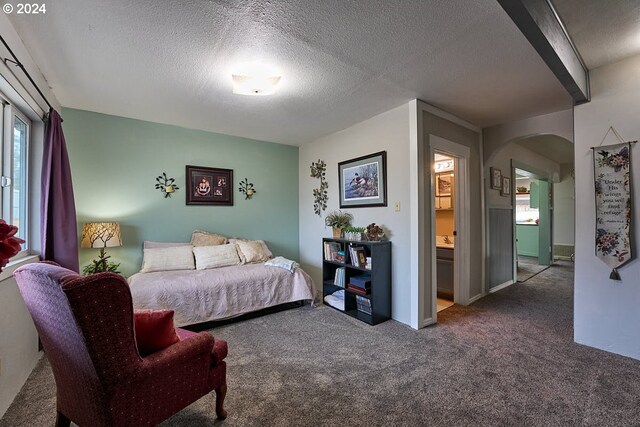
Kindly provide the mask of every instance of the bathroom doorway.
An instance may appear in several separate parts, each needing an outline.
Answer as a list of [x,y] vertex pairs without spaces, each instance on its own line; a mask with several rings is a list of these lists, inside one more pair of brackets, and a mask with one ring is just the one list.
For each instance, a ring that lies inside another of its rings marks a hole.
[[454,287],[454,254],[456,230],[455,225],[455,191],[456,161],[455,157],[436,151],[434,157],[435,190],[434,195],[436,240],[436,275],[437,297],[437,312],[441,311],[452,306],[455,300]]
[[431,222],[431,260],[425,260],[431,264],[431,284],[430,295],[433,302],[432,309],[437,322],[437,312],[451,307],[454,303],[465,305],[469,303],[470,239],[470,213],[469,172],[468,167],[470,155],[470,147],[429,134],[430,148],[431,191],[429,197],[432,201]]

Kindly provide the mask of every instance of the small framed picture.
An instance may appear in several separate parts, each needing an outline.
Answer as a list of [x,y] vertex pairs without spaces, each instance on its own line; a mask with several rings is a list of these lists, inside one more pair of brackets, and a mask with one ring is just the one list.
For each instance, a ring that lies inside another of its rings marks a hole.
[[502,177],[502,186],[500,192],[501,196],[510,196],[511,194],[511,178],[509,177]]
[[451,196],[452,194],[453,180],[453,176],[449,172],[444,174],[438,174],[436,177],[436,196]]
[[233,170],[229,169],[214,168],[186,165],[186,172],[187,187],[186,196],[186,205],[212,205],[233,206],[233,195],[232,186],[228,184],[233,182]]
[[490,174],[491,180],[490,185],[491,189],[501,189],[502,187],[502,177],[501,170],[493,167],[491,167],[490,170]]

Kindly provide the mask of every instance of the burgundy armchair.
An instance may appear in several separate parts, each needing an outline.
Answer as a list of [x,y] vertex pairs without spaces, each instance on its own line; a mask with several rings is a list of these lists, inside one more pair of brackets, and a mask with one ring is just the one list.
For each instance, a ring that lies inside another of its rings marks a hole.
[[130,291],[125,279],[113,273],[102,273],[84,277],[51,263],[36,263],[24,266],[15,272],[15,278],[35,325],[52,368],[57,388],[57,426],[69,426],[71,421],[80,426],[149,426],[157,424],[213,390],[216,390],[216,413],[219,418],[227,417],[223,405],[226,392],[226,341],[218,340],[204,332],[198,334],[177,328],[180,341],[160,351],[141,358],[136,345],[134,327],[134,313]]

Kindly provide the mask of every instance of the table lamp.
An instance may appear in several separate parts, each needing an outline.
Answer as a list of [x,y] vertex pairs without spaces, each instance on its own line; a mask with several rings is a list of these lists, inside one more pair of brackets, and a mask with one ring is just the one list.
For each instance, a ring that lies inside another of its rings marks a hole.
[[92,263],[83,269],[83,273],[90,274],[108,271],[118,273],[117,269],[120,265],[108,262],[110,256],[106,256],[105,247],[113,247],[122,246],[120,227],[118,223],[108,222],[93,222],[83,224],[81,248],[100,248],[100,253],[98,259],[92,261]]

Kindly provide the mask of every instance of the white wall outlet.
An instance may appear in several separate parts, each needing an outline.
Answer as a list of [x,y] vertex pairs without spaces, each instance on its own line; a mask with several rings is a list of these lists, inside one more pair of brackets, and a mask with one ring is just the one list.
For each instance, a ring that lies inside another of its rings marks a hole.
[[400,212],[401,208],[400,203],[398,200],[396,203],[395,201],[394,209],[396,212]]

